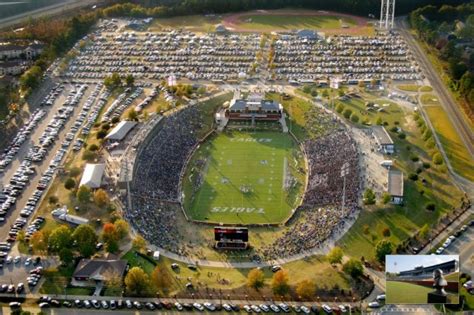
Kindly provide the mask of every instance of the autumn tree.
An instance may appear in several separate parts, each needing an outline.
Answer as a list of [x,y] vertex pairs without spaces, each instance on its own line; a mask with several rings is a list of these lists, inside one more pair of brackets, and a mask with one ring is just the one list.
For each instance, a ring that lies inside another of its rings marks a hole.
[[326,255],[327,260],[332,264],[340,264],[342,261],[343,256],[343,252],[341,248],[336,246],[337,247],[332,248],[330,252]]
[[79,252],[82,256],[86,257],[90,257],[95,251],[97,240],[97,236],[94,229],[90,225],[82,224],[75,229],[72,235],[73,240],[75,240],[77,244]]
[[146,247],[146,241],[141,235],[137,235],[133,240],[132,245],[133,249],[137,251],[142,253],[145,251]]
[[296,288],[296,292],[300,297],[304,299],[309,300],[314,296],[316,290],[316,286],[314,282],[310,280],[306,279],[298,283]]
[[94,193],[93,197],[94,201],[94,202],[98,207],[102,207],[106,206],[109,202],[109,198],[105,190],[101,189],[97,189]]
[[53,253],[59,253],[62,249],[66,248],[70,248],[70,247],[72,243],[72,234],[71,230],[68,226],[64,225],[61,225],[53,230],[50,235],[48,240],[48,244],[49,250]]
[[43,254],[47,252],[48,244],[48,234],[42,231],[38,231],[33,233],[30,239],[30,244],[34,252],[42,253]]
[[288,283],[289,279],[287,271],[283,269],[281,269],[274,274],[272,280],[272,289],[275,295],[283,296],[287,294],[288,293],[290,288]]
[[124,281],[125,283],[127,294],[133,296],[147,296],[150,292],[151,286],[151,282],[149,276],[139,267],[134,267],[129,270],[126,276]]
[[124,220],[123,219],[119,219],[114,222],[114,225],[117,236],[118,239],[122,239],[128,235],[129,231],[129,227],[128,223]]
[[247,286],[256,290],[257,291],[259,291],[259,289],[263,288],[264,284],[264,274],[262,270],[258,268],[255,268],[250,271],[247,276]]
[[151,275],[151,280],[152,284],[156,290],[161,292],[163,293],[167,293],[172,283],[172,279],[167,270],[158,266],[156,266]]

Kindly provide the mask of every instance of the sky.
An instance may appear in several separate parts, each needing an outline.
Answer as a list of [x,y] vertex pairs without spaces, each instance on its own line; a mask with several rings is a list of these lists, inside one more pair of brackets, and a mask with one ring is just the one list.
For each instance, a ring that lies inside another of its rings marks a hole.
[[428,266],[445,262],[449,261],[454,259],[459,261],[459,255],[386,255],[386,272],[398,272],[413,269],[417,266]]

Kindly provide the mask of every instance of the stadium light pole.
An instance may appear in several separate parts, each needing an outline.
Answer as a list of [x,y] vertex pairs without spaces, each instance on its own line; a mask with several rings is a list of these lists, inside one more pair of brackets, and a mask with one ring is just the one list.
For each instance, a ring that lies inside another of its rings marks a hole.
[[346,176],[348,175],[349,171],[349,163],[347,162],[345,162],[341,168],[341,177],[343,177],[343,188],[342,205],[342,209],[344,212],[345,204],[346,184]]

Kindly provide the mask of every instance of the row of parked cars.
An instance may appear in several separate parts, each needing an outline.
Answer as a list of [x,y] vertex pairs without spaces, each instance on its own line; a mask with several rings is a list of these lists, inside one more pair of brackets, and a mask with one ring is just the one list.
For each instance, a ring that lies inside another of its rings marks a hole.
[[304,305],[289,305],[285,303],[254,304],[240,305],[230,303],[216,304],[210,302],[200,303],[197,302],[193,303],[167,302],[162,301],[150,302],[143,302],[129,299],[123,300],[83,300],[77,299],[73,301],[62,301],[46,296],[39,298],[38,304],[41,308],[58,307],[94,309],[113,310],[121,309],[138,310],[146,309],[151,311],[158,310],[192,311],[205,312],[238,312],[243,311],[249,313],[288,313],[293,312],[305,314],[317,313],[321,310],[328,314],[335,312],[342,313],[348,313],[351,307],[348,305],[340,305],[331,307],[327,304],[306,306]]
[[15,156],[18,152],[20,147],[26,140],[42,118],[46,115],[46,111],[42,109],[36,109],[31,115],[30,117],[23,127],[20,128],[14,138],[0,156],[0,172],[3,172],[8,165],[12,162]]
[[[127,107],[131,105],[134,101],[136,99],[143,93],[144,89],[138,86],[132,93],[132,88],[127,88],[107,109],[103,115],[101,121],[104,122],[109,122],[113,119],[121,118],[120,117]],[[131,93],[127,98],[126,95],[131,92]]]
[[474,220],[471,220],[468,224],[464,225],[452,235],[449,236],[445,241],[435,252],[435,254],[439,255],[443,253],[456,239],[456,238],[460,236],[471,227],[474,226]]
[[63,91],[65,87],[64,84],[60,83],[57,83],[49,92],[43,99],[40,104],[40,106],[52,106],[56,100]]
[[[98,97],[97,103],[91,102],[92,103],[87,102],[84,106],[89,112],[85,123],[81,131],[82,136],[88,136],[90,132],[100,113],[102,109],[107,103],[108,99],[110,95],[110,91],[107,89],[101,93]],[[97,92],[97,95],[104,85],[101,84],[97,84],[96,88],[91,96]]]

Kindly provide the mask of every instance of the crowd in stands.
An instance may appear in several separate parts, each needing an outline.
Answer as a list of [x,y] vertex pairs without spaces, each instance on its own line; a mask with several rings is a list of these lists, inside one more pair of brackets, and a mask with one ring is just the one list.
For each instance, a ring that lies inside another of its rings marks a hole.
[[[298,210],[299,214],[292,219],[291,226],[287,231],[272,244],[262,251],[266,259],[271,259],[299,254],[319,246],[329,237],[342,229],[348,217],[353,216],[357,207],[357,200],[360,193],[360,183],[358,161],[358,153],[356,144],[346,131],[339,130],[318,138],[305,141],[304,146],[307,157],[309,169],[308,185],[302,206]],[[342,201],[344,186],[344,179],[341,175],[341,170],[346,163],[345,203],[342,208]]]

